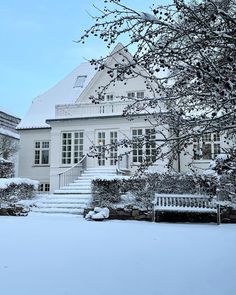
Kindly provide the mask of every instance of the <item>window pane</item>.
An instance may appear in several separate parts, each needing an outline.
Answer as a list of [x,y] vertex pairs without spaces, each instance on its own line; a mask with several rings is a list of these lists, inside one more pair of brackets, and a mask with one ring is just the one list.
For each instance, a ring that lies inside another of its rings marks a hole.
[[42,144],[42,148],[47,148],[48,150],[49,146],[49,142],[47,141],[43,141]]
[[220,144],[214,144],[214,157],[221,153]]
[[142,91],[138,92],[137,93],[137,98],[141,98],[139,99],[144,98],[144,92]]
[[35,156],[34,163],[36,164],[40,164],[40,150],[35,150]]
[[202,149],[202,158],[205,159],[212,159],[212,155],[211,144],[203,144]]
[[40,142],[35,142],[35,148],[40,148]]
[[42,164],[49,164],[49,150],[43,150],[42,153]]

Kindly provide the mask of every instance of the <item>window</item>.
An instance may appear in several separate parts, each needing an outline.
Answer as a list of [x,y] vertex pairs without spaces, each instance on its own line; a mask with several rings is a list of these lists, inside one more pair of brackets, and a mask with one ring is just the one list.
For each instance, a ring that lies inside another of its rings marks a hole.
[[144,91],[139,91],[135,92],[128,92],[127,95],[128,99],[135,99],[135,98],[139,99],[143,99],[144,97]]
[[124,70],[120,65],[117,69],[117,81],[123,81],[125,78]]
[[128,92],[128,98],[130,99],[134,99],[135,97],[135,92]]
[[37,165],[48,165],[49,163],[49,141],[37,141],[35,142],[34,159],[34,164]]
[[106,100],[109,101],[113,101],[114,97],[113,98],[113,94],[110,94],[106,96]]
[[[115,165],[116,163],[118,154],[117,153],[117,144],[116,146],[117,140],[117,131],[111,131],[110,134],[110,145],[112,146],[110,150],[110,165]],[[114,144],[114,148],[113,146]]]
[[132,130],[133,148],[133,162],[136,163],[140,163],[144,161],[149,162],[155,162],[156,144],[156,142],[155,129],[145,129],[139,128],[141,129],[134,129]]
[[193,147],[194,157],[193,155],[194,160],[210,160],[215,158],[221,152],[220,143],[220,137],[219,133],[207,133],[209,134],[204,134],[201,139],[197,140],[194,141]]
[[98,98],[100,101],[104,101],[105,100],[105,96],[103,94],[99,93],[98,94]]
[[40,183],[38,191],[39,190],[41,192],[49,192],[50,190],[50,184],[48,183]]
[[78,76],[76,79],[74,86],[75,89],[75,87],[79,87],[83,88],[85,80],[86,80],[87,76],[85,75],[81,76]]
[[79,131],[77,132],[63,132],[62,135],[62,164],[75,164],[79,162],[79,161],[83,156],[83,132]]
[[139,91],[138,93],[137,91],[137,98],[140,99],[144,98],[144,92],[143,91]]

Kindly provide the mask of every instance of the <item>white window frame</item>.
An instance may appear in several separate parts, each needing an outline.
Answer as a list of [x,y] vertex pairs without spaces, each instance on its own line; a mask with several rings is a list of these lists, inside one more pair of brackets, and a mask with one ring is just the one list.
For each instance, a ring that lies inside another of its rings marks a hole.
[[143,99],[145,96],[145,91],[141,90],[137,91],[128,91],[127,94],[127,98],[130,99]]
[[46,193],[50,192],[50,183],[40,183],[39,186],[38,191],[42,193]]
[[141,128],[134,128],[131,130],[132,136],[132,141],[136,138],[143,138],[143,136],[146,136],[148,132],[153,132],[153,135],[151,135],[153,141],[144,145],[143,146],[143,141],[141,141],[140,147],[138,143],[136,148],[136,144],[133,143],[132,158],[132,162],[133,164],[137,164],[141,163],[145,161],[150,162],[155,162],[156,144],[156,140],[155,142],[156,137],[156,133],[154,128],[150,128],[144,127],[145,128],[139,127]]
[[205,133],[199,140],[195,140],[193,144],[193,160],[196,161],[209,161],[214,159],[217,155],[221,153],[221,144],[220,137],[219,133]]
[[[50,164],[50,141],[48,140],[35,140],[34,143],[34,166],[49,166]],[[47,157],[48,161],[44,163],[44,153],[47,152]]]
[[114,100],[114,95],[111,93],[110,93],[106,95],[106,101],[109,102],[113,102]]
[[62,131],[61,134],[61,163],[63,166],[66,165],[73,165],[79,162],[79,160],[83,157],[84,143],[84,132],[83,130],[79,130],[77,131]]

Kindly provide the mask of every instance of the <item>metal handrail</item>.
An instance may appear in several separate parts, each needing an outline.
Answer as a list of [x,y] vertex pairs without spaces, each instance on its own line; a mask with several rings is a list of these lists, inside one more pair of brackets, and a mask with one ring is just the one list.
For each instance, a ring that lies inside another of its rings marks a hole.
[[129,161],[128,158],[129,158],[128,154],[125,154],[126,158],[126,169],[124,169],[120,168],[120,164],[122,159],[122,156],[118,156],[116,167],[116,170],[117,174],[127,174],[128,170],[128,165]]
[[62,172],[61,171],[58,175],[59,179],[59,188],[61,188],[63,186],[67,186],[69,183],[74,181],[79,175],[79,173],[73,173],[78,169],[76,168],[81,168],[81,163],[82,165],[82,171],[85,170],[86,166],[86,161],[87,155],[84,155],[80,160],[79,162],[75,164],[71,167]]

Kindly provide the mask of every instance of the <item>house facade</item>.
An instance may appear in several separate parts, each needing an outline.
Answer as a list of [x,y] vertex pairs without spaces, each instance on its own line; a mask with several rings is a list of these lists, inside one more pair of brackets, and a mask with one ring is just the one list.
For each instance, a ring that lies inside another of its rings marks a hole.
[[[35,98],[27,114],[18,126],[18,130],[21,138],[20,149],[19,176],[32,178],[40,181],[42,191],[53,191],[60,187],[60,177],[73,167],[79,166],[84,168],[99,167],[107,167],[117,169],[117,162],[120,169],[134,173],[143,157],[151,157],[155,154],[156,145],[155,140],[148,145],[142,146],[132,146],[132,153],[130,147],[125,146],[115,147],[108,150],[102,148],[108,144],[112,147],[113,143],[130,138],[134,139],[154,131],[143,115],[134,116],[132,121],[127,120],[122,114],[128,103],[123,97],[138,98],[147,97],[151,95],[147,90],[144,77],[140,76],[130,79],[125,82],[121,80],[109,86],[103,94],[99,104],[92,103],[91,97],[97,96],[99,87],[109,84],[111,78],[106,69],[98,70],[87,62],[82,64],[50,90]],[[120,61],[125,53],[131,59],[129,53],[123,51],[122,45],[118,43],[107,62],[111,66]],[[194,155],[190,146],[188,157],[181,153],[179,171],[185,171],[189,169],[188,164],[193,161]],[[209,163],[210,159],[201,160],[196,158],[195,163],[199,169],[206,168]],[[213,138],[214,140],[208,150],[212,148],[215,154],[220,152],[218,138]],[[152,169],[163,171],[166,163],[158,161]],[[153,133],[153,140],[158,136]],[[97,147],[95,151],[90,147]],[[119,158],[120,153],[125,156]]]

